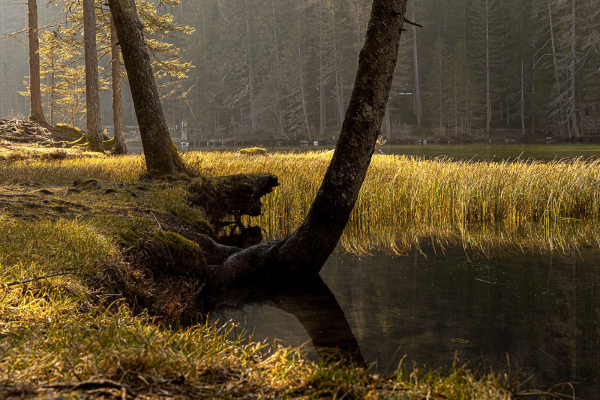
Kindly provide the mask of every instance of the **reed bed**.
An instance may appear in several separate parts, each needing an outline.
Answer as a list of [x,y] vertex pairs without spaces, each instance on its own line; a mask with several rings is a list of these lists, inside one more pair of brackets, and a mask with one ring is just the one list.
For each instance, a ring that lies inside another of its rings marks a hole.
[[[460,244],[466,247],[492,252],[496,249],[502,251],[508,246],[531,249],[566,249],[581,245],[598,245],[597,236],[598,208],[600,197],[600,162],[579,159],[561,160],[545,163],[532,160],[519,160],[508,162],[455,162],[446,158],[427,160],[421,158],[392,155],[375,155],[341,242],[344,249],[359,254],[375,248],[397,254],[402,253],[420,240],[438,240],[440,245]],[[265,214],[258,218],[258,224],[265,228],[269,237],[280,237],[290,232],[300,224],[310,207],[331,158],[331,153],[275,154],[269,157],[241,157],[234,153],[216,153],[187,153],[186,158],[189,163],[201,167],[197,172],[208,175],[224,175],[236,173],[270,172],[280,177],[281,186],[265,199]]]
[[[427,160],[421,158],[392,155],[375,155],[340,245],[347,251],[362,253],[377,249],[400,254],[420,240],[438,240],[441,246],[455,244],[490,251],[495,248],[502,250],[507,245],[530,249],[568,249],[574,246],[587,245],[598,246],[597,224],[600,218],[600,162],[580,159],[558,160],[548,163],[531,160],[519,160],[508,162],[456,162],[446,158]],[[278,153],[268,156],[246,156],[231,152],[192,152],[183,154],[190,174],[215,176],[243,173],[270,172],[280,177],[281,186],[264,199],[264,215],[249,221],[264,228],[268,238],[281,237],[291,232],[302,222],[310,207],[332,155],[326,152],[294,153]],[[76,160],[0,163],[0,184],[26,181],[67,184],[82,176],[124,182],[135,182],[144,171],[144,159],[138,155]]]

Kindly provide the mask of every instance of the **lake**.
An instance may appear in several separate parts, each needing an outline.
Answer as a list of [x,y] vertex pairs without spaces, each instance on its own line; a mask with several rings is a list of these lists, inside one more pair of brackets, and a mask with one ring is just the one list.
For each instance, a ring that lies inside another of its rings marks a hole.
[[535,388],[547,388],[564,381],[576,382],[577,398],[595,398],[600,388],[600,252],[583,250],[561,255],[555,253],[527,254],[512,252],[496,258],[467,254],[461,248],[448,248],[443,255],[429,246],[421,246],[421,250],[402,256],[393,257],[380,253],[362,259],[340,254],[332,255],[321,272],[322,282],[311,283],[300,289],[283,290],[266,296],[246,294],[247,301],[239,303],[235,309],[221,310],[212,317],[222,320],[232,319],[254,334],[253,339],[271,342],[276,339],[286,345],[298,346],[308,342],[309,358],[316,358],[314,349],[321,355],[329,347],[340,347],[348,351],[359,351],[367,364],[375,363],[374,370],[393,371],[405,354],[404,363],[441,367],[451,366],[455,356],[482,372],[507,372],[509,359],[511,372],[521,370],[523,377],[534,376],[530,383]]

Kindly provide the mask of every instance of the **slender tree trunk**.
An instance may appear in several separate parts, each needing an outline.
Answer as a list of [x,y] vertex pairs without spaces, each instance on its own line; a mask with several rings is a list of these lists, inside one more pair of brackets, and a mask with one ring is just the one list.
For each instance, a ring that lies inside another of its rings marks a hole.
[[151,176],[157,176],[172,175],[185,172],[185,168],[177,149],[171,140],[161,104],[152,69],[149,55],[145,42],[141,23],[138,16],[134,0],[109,0],[110,7],[122,52],[131,90],[142,141],[148,173]]
[[523,137],[525,136],[525,109],[524,88],[524,64],[523,55],[521,54],[520,62],[521,80],[520,94],[521,102],[521,125]]
[[486,0],[486,133],[489,134],[490,132],[492,113],[491,93],[490,82],[490,57],[489,34],[489,0]]
[[[552,17],[551,5],[549,1],[548,6],[549,16],[549,20],[551,39],[552,53],[554,69],[555,81],[556,88],[557,92],[557,96],[559,112],[559,129],[561,136],[565,136],[565,122],[563,105],[562,96],[562,91],[559,76],[559,71],[556,52],[555,44],[554,27]],[[568,133],[570,140],[571,138],[570,129]]]
[[319,0],[319,116],[320,126],[319,133],[322,137],[325,131],[327,126],[326,121],[326,101],[325,78],[324,44],[323,31],[323,17],[322,0]]
[[86,89],[86,111],[87,123],[86,134],[91,150],[96,151],[103,152],[103,135],[101,127],[99,88],[98,65],[96,43],[96,29],[95,6],[94,0],[83,0],[83,11],[85,63]]
[[[413,36],[413,50],[414,72],[415,94],[415,108],[417,120],[417,124],[420,128],[422,124],[422,107],[420,85],[420,77],[418,56],[417,39],[417,33],[416,28],[413,24],[412,28]],[[416,1],[413,1],[413,7],[411,12],[413,21],[415,20],[415,12],[414,10]]]
[[308,117],[307,107],[305,93],[305,84],[304,77],[303,62],[301,48],[301,43],[299,43],[298,50],[298,60],[300,68],[299,72],[300,74],[300,84],[301,96],[303,119],[304,125],[306,130],[308,142],[312,142],[312,138],[309,120]]
[[334,67],[336,91],[336,99],[338,115],[339,126],[340,128],[344,121],[344,104],[343,87],[339,71],[338,59],[337,42],[336,27],[335,10],[333,10],[333,23],[332,27],[333,35],[333,45]]
[[50,67],[51,71],[50,76],[50,125],[54,126],[54,115],[55,93],[55,61],[54,46],[49,54],[50,60]]
[[273,24],[274,55],[273,75],[275,90],[275,102],[274,109],[278,132],[281,135],[285,135],[285,131],[283,117],[283,113],[281,109],[282,100],[280,82],[279,65],[280,61],[277,22],[277,15],[276,11],[275,0],[271,0],[271,4],[272,8]]
[[112,20],[110,17],[111,31],[111,69],[112,91],[113,126],[115,142],[115,154],[128,154],[127,146],[125,138],[123,117],[122,96],[121,58],[116,29]]
[[365,44],[361,52],[358,71],[353,92],[334,154],[321,186],[305,220],[299,228],[288,237],[241,251],[228,258],[223,265],[214,270],[211,283],[221,286],[254,279],[306,277],[318,274],[323,265],[336,246],[350,216],[369,166],[384,116],[398,55],[398,47],[406,10],[406,0],[374,0]]
[[571,74],[571,108],[572,130],[573,137],[579,137],[579,131],[577,122],[576,103],[576,39],[576,0],[572,0],[572,13],[571,36],[571,66],[570,70]]
[[536,61],[534,56],[532,63],[532,69],[531,74],[532,84],[530,98],[531,96],[531,131],[532,137],[536,132],[536,105],[535,100],[536,84],[535,67]]
[[386,137],[388,141],[391,140],[391,123],[390,119],[389,102],[388,103],[386,109],[384,120],[385,124]]
[[248,78],[248,88],[250,104],[251,133],[255,133],[257,128],[257,119],[255,103],[255,88],[253,64],[252,43],[252,35],[250,19],[250,11],[248,3],[248,0],[244,0],[246,24],[246,31],[247,37],[246,48],[247,52]]
[[28,12],[28,27],[29,49],[29,62],[30,84],[30,111],[29,120],[34,122],[46,124],[46,122],[42,106],[41,85],[40,70],[39,47],[38,21],[37,8],[37,4],[36,0],[27,0]]

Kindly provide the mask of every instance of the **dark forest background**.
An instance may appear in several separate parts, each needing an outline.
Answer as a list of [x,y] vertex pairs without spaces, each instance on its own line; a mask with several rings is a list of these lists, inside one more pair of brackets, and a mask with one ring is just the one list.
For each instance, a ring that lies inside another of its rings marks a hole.
[[[596,0],[410,0],[408,18],[424,26],[405,25],[396,77],[382,131],[391,140],[417,134],[454,138],[511,133],[524,138],[552,135],[566,137],[600,134],[600,3]],[[154,53],[156,65],[166,64],[158,80],[168,121],[174,132],[186,123],[189,141],[254,139],[258,141],[334,139],[339,131],[353,84],[370,9],[369,0],[184,0],[179,4],[153,4],[161,15],[171,14],[181,31],[151,31],[147,37],[167,46]],[[45,110],[54,102],[55,120],[85,127],[84,77],[76,72],[83,63],[81,40],[67,40],[64,36],[75,23],[77,1],[50,3],[39,1]],[[27,66],[26,6],[9,0],[0,0],[0,107],[1,117],[28,115]],[[102,124],[108,127],[112,124],[109,82],[107,78],[102,95]],[[125,126],[137,125],[125,78],[123,87]],[[108,59],[99,39],[100,72],[109,76]],[[52,36],[68,54],[53,55],[54,65],[47,54],[52,45]],[[175,56],[179,60],[174,72],[168,69]],[[108,10],[97,2],[99,18]],[[50,100],[49,88],[56,87]]]

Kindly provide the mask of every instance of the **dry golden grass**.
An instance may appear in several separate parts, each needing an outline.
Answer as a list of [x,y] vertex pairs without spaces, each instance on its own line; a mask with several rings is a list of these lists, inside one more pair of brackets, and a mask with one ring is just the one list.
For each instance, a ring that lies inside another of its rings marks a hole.
[[[418,241],[437,240],[441,246],[455,244],[488,252],[514,247],[526,249],[558,249],[584,245],[598,246],[597,224],[600,218],[600,162],[576,159],[546,163],[532,161],[502,162],[453,162],[447,159],[425,160],[417,158],[391,155],[375,155],[355,208],[340,244],[347,252],[364,253],[376,248],[398,255]],[[183,154],[190,173],[214,176],[242,173],[269,172],[280,177],[281,186],[264,199],[265,214],[252,222],[265,228],[268,238],[280,237],[294,230],[304,218],[313,200],[331,158],[331,153],[276,153],[268,157],[245,157],[233,152],[192,152]],[[83,176],[117,182],[136,182],[144,170],[144,160],[139,155],[90,159],[69,159],[61,161],[0,162],[0,184],[28,181],[55,184],[68,184]]]

